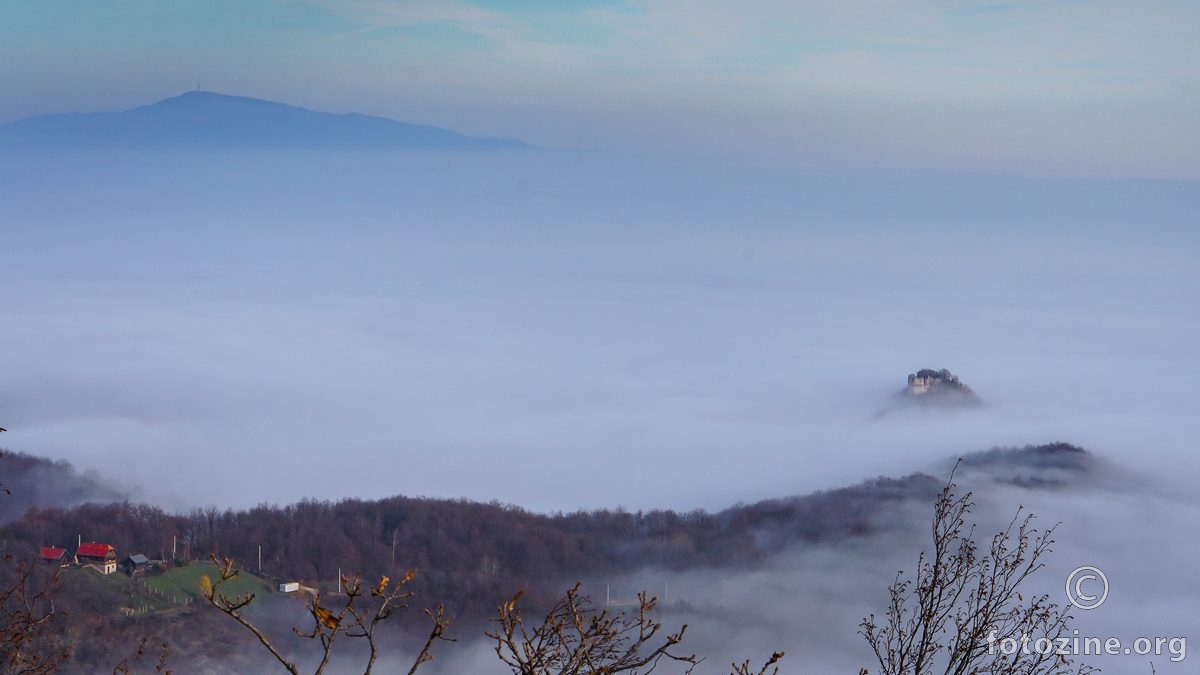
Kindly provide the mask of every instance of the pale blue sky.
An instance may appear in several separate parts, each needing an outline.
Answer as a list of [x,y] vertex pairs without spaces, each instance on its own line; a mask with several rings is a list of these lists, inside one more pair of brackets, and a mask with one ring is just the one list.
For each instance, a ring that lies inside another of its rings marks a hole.
[[365,112],[485,134],[518,136],[541,145],[712,159],[733,159],[817,165],[983,169],[1039,173],[1198,176],[1200,161],[1200,4],[1190,0],[1018,0],[1013,2],[852,0],[733,3],[702,0],[643,2],[521,2],[438,0],[162,0],[6,2],[0,5],[0,122],[42,112],[119,109],[147,103],[194,87],[279,100],[324,110]]

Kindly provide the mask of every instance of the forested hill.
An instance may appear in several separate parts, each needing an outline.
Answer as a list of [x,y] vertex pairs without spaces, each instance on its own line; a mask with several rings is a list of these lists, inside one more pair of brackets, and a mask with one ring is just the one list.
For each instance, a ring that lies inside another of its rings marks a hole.
[[[79,538],[116,545],[119,559],[136,552],[170,561],[175,542],[175,560],[206,559],[211,553],[232,557],[254,569],[261,545],[263,575],[315,585],[333,583],[339,570],[371,576],[416,568],[421,604],[444,603],[460,617],[485,617],[516,588],[552,593],[573,580],[619,574],[650,565],[668,568],[750,566],[783,549],[810,542],[834,541],[888,526],[905,503],[924,507],[940,487],[943,480],[923,473],[897,479],[878,478],[852,487],[732,507],[715,513],[607,510],[540,515],[506,504],[396,496],[379,500],[306,501],[282,507],[265,505],[247,510],[196,509],[186,514],[169,514],[156,507],[125,502],[31,509],[23,517],[0,528],[10,551],[32,555],[38,545],[70,545]],[[978,454],[967,461],[1003,480],[1043,488],[1086,473],[1092,461],[1085,451],[1065,443]],[[1030,483],[1028,476],[1041,476],[1045,479]],[[62,475],[74,477],[68,466]]]
[[0,522],[8,522],[20,517],[31,507],[69,507],[89,502],[107,503],[126,499],[126,495],[114,488],[105,484],[99,475],[92,473],[80,474],[66,461],[54,461],[21,453],[1,452],[0,457],[0,484],[9,494],[0,496]]

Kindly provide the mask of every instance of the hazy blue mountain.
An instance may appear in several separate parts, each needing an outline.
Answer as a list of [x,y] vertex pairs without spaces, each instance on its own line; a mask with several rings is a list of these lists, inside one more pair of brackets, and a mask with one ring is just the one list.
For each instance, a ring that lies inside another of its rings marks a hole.
[[535,147],[515,139],[473,137],[432,126],[409,124],[371,115],[323,113],[270,101],[199,91],[193,91],[149,105],[119,112],[50,114],[27,118],[0,127],[0,149],[30,149],[126,148],[137,149],[174,148],[290,148],[416,150],[529,150]]

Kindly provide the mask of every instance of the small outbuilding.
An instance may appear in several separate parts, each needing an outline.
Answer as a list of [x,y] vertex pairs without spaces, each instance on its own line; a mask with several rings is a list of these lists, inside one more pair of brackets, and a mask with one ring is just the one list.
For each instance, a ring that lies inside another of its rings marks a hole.
[[290,593],[299,591],[300,587],[299,582],[280,582],[278,585],[278,591],[281,593]]
[[44,546],[39,548],[39,560],[46,563],[51,564],[64,565],[69,564],[70,560],[67,549],[58,547],[48,546]]
[[139,553],[128,556],[121,564],[126,574],[130,576],[143,572],[150,566],[150,560],[144,555]]

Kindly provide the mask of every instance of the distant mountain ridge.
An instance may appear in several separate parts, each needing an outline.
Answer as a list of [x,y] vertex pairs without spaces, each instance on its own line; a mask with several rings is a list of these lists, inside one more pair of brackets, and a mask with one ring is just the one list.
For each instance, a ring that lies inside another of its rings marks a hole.
[[272,101],[200,91],[192,91],[148,105],[118,112],[49,114],[30,117],[0,126],[0,149],[83,149],[106,148],[155,149],[255,148],[260,149],[291,148],[370,150],[538,150],[535,146],[516,139],[475,137],[432,126],[406,123],[387,118],[354,113],[340,114],[320,112]]

